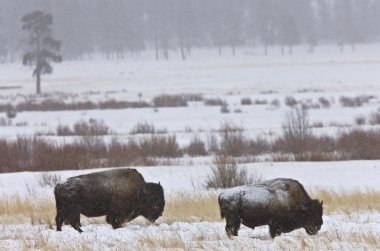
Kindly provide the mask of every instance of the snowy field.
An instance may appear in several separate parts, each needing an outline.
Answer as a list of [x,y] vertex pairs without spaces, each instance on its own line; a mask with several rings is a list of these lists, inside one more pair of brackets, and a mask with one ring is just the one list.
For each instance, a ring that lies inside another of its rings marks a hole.
[[[331,101],[331,108],[309,110],[311,124],[319,122],[324,126],[313,129],[315,133],[334,135],[340,131],[358,127],[377,128],[373,125],[357,125],[354,120],[359,116],[368,117],[380,108],[380,45],[358,46],[355,53],[347,50],[342,55],[336,47],[326,46],[318,47],[315,54],[306,53],[306,48],[296,48],[293,55],[281,55],[278,48],[272,50],[268,57],[263,56],[261,49],[243,49],[235,56],[226,55],[219,57],[215,51],[195,51],[191,59],[184,62],[173,57],[170,61],[154,62],[153,54],[145,53],[141,59],[128,59],[120,61],[107,61],[97,58],[91,61],[73,61],[54,66],[54,74],[43,78],[42,91],[63,101],[134,100],[150,101],[153,97],[162,94],[198,93],[207,98],[220,98],[227,101],[231,109],[230,113],[220,113],[220,107],[209,107],[197,102],[191,102],[188,107],[176,108],[72,111],[56,112],[24,112],[18,113],[11,126],[0,126],[0,138],[12,139],[20,136],[47,135],[53,133],[58,125],[72,125],[79,120],[98,119],[104,120],[118,138],[129,137],[131,130],[136,123],[146,121],[175,135],[180,144],[187,144],[195,131],[202,137],[215,130],[225,121],[232,122],[244,128],[249,135],[274,138],[281,133],[281,124],[288,109],[283,100],[288,96],[312,103],[323,97]],[[373,210],[358,212],[336,212],[324,215],[324,225],[317,236],[309,236],[301,229],[271,240],[266,226],[253,230],[242,227],[239,236],[231,239],[225,235],[223,221],[170,222],[162,219],[152,226],[140,218],[116,231],[103,222],[85,222],[82,235],[66,225],[60,234],[46,224],[0,221],[0,250],[30,249],[35,250],[187,250],[201,249],[216,250],[375,250],[380,248],[380,211]],[[264,179],[279,177],[289,177],[299,180],[308,190],[329,189],[339,192],[356,191],[380,191],[380,161],[343,161],[345,162],[248,163],[243,165],[249,170]],[[200,187],[210,171],[211,158],[189,159],[175,166],[137,167],[147,181],[156,182],[160,181],[165,190],[165,195],[169,198],[179,193],[207,193]],[[0,65],[0,103],[16,104],[26,99],[41,99],[33,96],[35,88],[30,70],[19,64]],[[0,200],[14,196],[53,200],[52,187],[39,185],[40,173],[18,173],[0,174]],[[374,99],[360,107],[344,107],[338,102],[341,96],[355,97],[359,95],[372,95]],[[266,105],[241,106],[240,101],[244,97],[269,101]],[[62,179],[94,170],[56,172]],[[276,99],[280,101],[280,107],[271,107],[270,102]],[[71,140],[49,135],[44,137],[59,140]]]

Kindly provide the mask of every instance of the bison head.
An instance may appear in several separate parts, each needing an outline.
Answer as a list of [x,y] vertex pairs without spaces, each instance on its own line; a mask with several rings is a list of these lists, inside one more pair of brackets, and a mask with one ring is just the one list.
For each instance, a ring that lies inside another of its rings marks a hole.
[[155,222],[162,214],[163,213],[165,204],[164,193],[162,186],[158,183],[146,183],[146,188],[143,201],[144,207],[142,211],[142,215],[146,218],[152,222]]
[[303,203],[302,208],[303,213],[304,217],[304,227],[308,235],[313,235],[317,234],[320,229],[323,222],[322,216],[323,212],[323,201],[321,202],[317,200],[308,200]]

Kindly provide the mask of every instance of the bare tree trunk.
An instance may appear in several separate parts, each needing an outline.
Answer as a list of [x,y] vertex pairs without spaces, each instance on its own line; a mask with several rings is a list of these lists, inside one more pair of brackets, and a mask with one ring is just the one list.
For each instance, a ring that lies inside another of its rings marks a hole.
[[155,57],[158,62],[159,59],[159,54],[158,41],[158,37],[156,27],[154,29],[154,39],[155,53]]
[[41,94],[41,74],[39,70],[38,70],[36,74],[36,92],[37,94]]

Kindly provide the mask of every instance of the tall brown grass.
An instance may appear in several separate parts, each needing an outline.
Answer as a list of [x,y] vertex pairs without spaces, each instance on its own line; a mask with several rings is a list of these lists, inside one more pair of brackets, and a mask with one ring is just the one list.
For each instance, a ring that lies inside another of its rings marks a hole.
[[[199,222],[203,221],[212,222],[217,222],[221,221],[218,203],[218,192],[214,191],[200,193],[177,193],[166,198],[166,203],[164,213],[162,217],[158,219],[158,223],[165,223],[169,224],[177,221],[184,222]],[[54,228],[55,206],[54,198],[35,198],[31,196],[22,197],[18,195],[13,196],[3,197],[0,200],[0,224],[21,224],[25,223],[34,224],[45,224],[50,228]],[[351,214],[366,211],[380,212],[380,192],[371,190],[351,192],[327,189],[314,189],[310,194],[311,198],[316,198],[323,201],[324,213],[328,214],[337,213]],[[105,223],[104,218],[96,218],[90,219],[82,217],[83,222],[90,222]]]

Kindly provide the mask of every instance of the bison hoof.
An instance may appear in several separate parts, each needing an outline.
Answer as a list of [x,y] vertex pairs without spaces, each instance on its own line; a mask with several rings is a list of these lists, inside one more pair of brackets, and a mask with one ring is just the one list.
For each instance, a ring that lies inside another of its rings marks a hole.
[[229,237],[238,236],[238,232],[235,230],[226,230],[227,236]]

